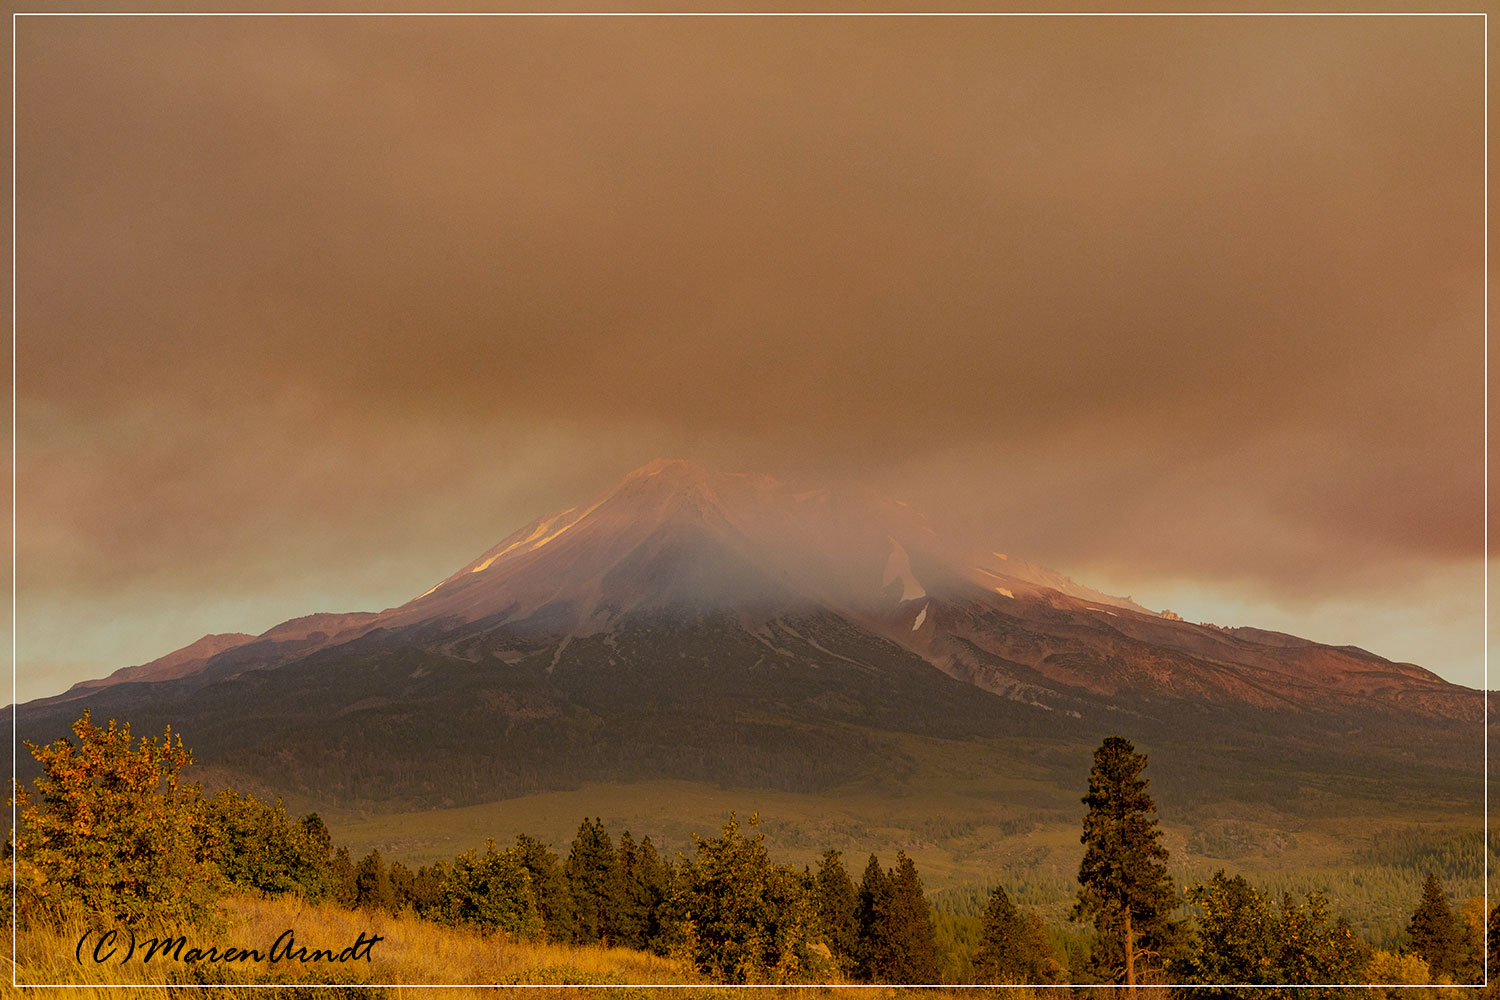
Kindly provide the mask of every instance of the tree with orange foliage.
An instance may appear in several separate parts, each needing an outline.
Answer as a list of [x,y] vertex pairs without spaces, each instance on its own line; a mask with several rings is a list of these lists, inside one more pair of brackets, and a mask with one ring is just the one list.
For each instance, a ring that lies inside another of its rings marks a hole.
[[25,744],[42,767],[43,775],[35,780],[36,798],[17,787],[18,823],[15,842],[18,870],[18,911],[21,919],[57,921],[72,916],[93,916],[130,923],[143,920],[199,927],[216,923],[216,903],[224,888],[224,878],[209,859],[210,847],[200,786],[181,782],[181,771],[193,758],[169,726],[162,740],[143,738],[134,746],[129,725],[96,726],[87,711],[71,727],[77,742],[64,738],[44,746]]

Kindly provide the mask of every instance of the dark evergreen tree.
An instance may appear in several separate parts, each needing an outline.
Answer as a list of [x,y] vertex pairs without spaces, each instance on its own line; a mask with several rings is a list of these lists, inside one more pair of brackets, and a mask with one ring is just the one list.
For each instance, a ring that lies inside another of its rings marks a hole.
[[347,848],[342,846],[337,849],[330,867],[331,897],[337,904],[351,909],[356,905],[357,889],[355,879],[355,868]]
[[895,905],[895,890],[890,876],[880,864],[878,857],[872,854],[862,875],[857,912],[858,940],[856,951],[856,971],[859,978],[871,982],[892,982],[892,972],[900,963],[890,931]]
[[443,898],[442,888],[445,875],[445,863],[439,862],[432,866],[421,866],[414,875],[411,893],[411,902],[416,913],[424,919],[439,921]]
[[564,867],[574,906],[573,941],[577,943],[600,941],[611,943],[617,932],[619,896],[618,861],[611,840],[601,821],[596,817],[591,823],[586,817],[572,843],[569,856]]
[[1434,981],[1454,974],[1462,946],[1461,929],[1438,880],[1434,874],[1428,873],[1422,884],[1420,901],[1407,928],[1413,952],[1427,961]]
[[361,860],[355,871],[355,906],[362,909],[389,912],[395,911],[395,903],[388,872],[378,850],[372,850],[370,854]]
[[1137,977],[1137,939],[1166,923],[1178,900],[1165,863],[1168,856],[1154,815],[1157,807],[1147,791],[1150,782],[1140,776],[1147,763],[1146,755],[1137,753],[1128,740],[1109,736],[1094,754],[1087,795],[1082,800],[1087,807],[1081,840],[1086,849],[1078,876],[1080,891],[1072,915],[1075,920],[1091,919],[1101,935],[1118,939],[1121,952],[1120,967],[1127,985],[1135,986]]
[[404,909],[415,908],[414,901],[415,875],[402,862],[396,861],[389,866],[388,875],[391,892],[392,912],[399,912]]
[[636,880],[640,863],[639,850],[630,832],[626,830],[622,833],[617,852],[615,898],[617,943],[623,946],[638,949],[644,949],[649,903],[637,889]]
[[641,842],[630,888],[638,905],[644,909],[645,921],[642,931],[642,947],[662,955],[667,954],[670,949],[669,939],[672,932],[668,911],[672,889],[673,873],[671,867],[659,854],[648,835]]
[[860,898],[859,893],[841,860],[841,852],[827,849],[823,855],[814,879],[814,896],[825,940],[838,967],[846,976],[856,971],[859,936],[858,914]]
[[1003,887],[997,886],[991,894],[982,918],[981,939],[972,961],[976,979],[983,983],[1028,984],[1049,984],[1055,982],[1061,967],[1045,938],[1045,930],[1035,914],[1018,912]]
[[903,852],[898,852],[896,866],[890,874],[893,893],[893,905],[888,932],[893,943],[896,963],[888,972],[887,981],[910,984],[932,984],[938,978],[938,954],[935,928],[930,907],[925,897],[924,889],[914,864]]
[[557,942],[572,941],[575,919],[573,901],[568,881],[558,857],[538,840],[525,834],[519,834],[513,852],[517,860],[529,874],[547,938]]
[[632,948],[665,952],[663,937],[663,911],[670,889],[670,873],[648,836],[638,846],[627,830],[622,836],[618,850],[619,894],[619,943]]

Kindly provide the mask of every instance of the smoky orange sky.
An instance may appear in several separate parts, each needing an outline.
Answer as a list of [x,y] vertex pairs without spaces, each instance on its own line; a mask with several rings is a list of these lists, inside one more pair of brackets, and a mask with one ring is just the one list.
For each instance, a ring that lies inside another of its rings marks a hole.
[[951,18],[22,18],[16,32],[18,694],[23,701],[167,652],[210,632],[254,632],[310,611],[378,610],[412,598],[536,515],[585,500],[658,455],[808,482],[859,481],[924,509],[943,532],[1048,564],[1083,582],[1200,620],[1267,627],[1367,648],[1478,686],[1484,649],[1484,26],[1481,17]]

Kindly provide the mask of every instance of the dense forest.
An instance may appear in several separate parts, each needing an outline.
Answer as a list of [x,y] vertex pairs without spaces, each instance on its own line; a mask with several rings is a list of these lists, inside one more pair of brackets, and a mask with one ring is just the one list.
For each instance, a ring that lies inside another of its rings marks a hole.
[[[333,840],[317,813],[294,818],[282,806],[228,788],[211,797],[180,778],[192,755],[179,736],[133,739],[128,725],[97,726],[87,713],[73,725],[74,738],[29,748],[42,772],[32,789],[15,789],[19,821],[6,850],[14,856],[19,927],[150,924],[213,930],[221,919],[219,904],[230,893],[329,901],[353,910],[399,913],[508,940],[625,947],[682,961],[709,981],[728,983],[1183,984],[1211,995],[1236,996],[1235,985],[1285,986],[1287,995],[1334,995],[1346,984],[1482,983],[1486,951],[1500,943],[1500,906],[1486,915],[1481,899],[1450,900],[1437,874],[1425,877],[1401,940],[1377,948],[1332,908],[1322,887],[1268,888],[1221,869],[1205,882],[1174,885],[1141,755],[1126,740],[1111,736],[1095,752],[1080,835],[1084,848],[1073,907],[1065,922],[1049,921],[1024,904],[1024,887],[996,884],[930,901],[914,861],[905,854],[856,860],[826,849],[815,867],[795,868],[772,860],[753,815],[743,824],[732,814],[719,833],[669,857],[651,840],[585,817],[564,857],[526,833],[413,870],[374,851],[357,859]],[[1435,873],[1463,864],[1448,845],[1388,838],[1373,843],[1370,859],[1428,851]]]

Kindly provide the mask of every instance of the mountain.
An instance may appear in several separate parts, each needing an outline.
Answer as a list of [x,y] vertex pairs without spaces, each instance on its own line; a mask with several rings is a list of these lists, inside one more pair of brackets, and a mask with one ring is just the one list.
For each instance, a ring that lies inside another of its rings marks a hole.
[[[1483,697],[1411,664],[1271,632],[1194,624],[1094,590],[1019,558],[950,543],[908,506],[859,491],[792,488],[767,476],[721,473],[684,461],[656,461],[589,502],[538,518],[405,604],[376,613],[323,614],[297,619],[258,635],[207,636],[182,650],[20,708],[21,735],[35,739],[61,732],[81,708],[193,734],[200,759],[249,781],[321,802],[361,803],[381,808],[478,802],[585,781],[669,777],[801,790],[890,778],[912,760],[912,740],[1084,743],[1121,728],[1181,749],[1212,744],[1272,761],[1290,753],[1319,755],[1329,769],[1376,767],[1383,758],[1463,767],[1479,753]],[[1229,769],[1225,781],[1251,780],[1257,774]]]
[[122,667],[104,678],[81,681],[68,690],[67,695],[83,695],[90,690],[118,683],[167,680],[202,672],[209,658],[217,654],[255,640],[255,636],[243,633],[208,634],[187,646],[141,665]]

